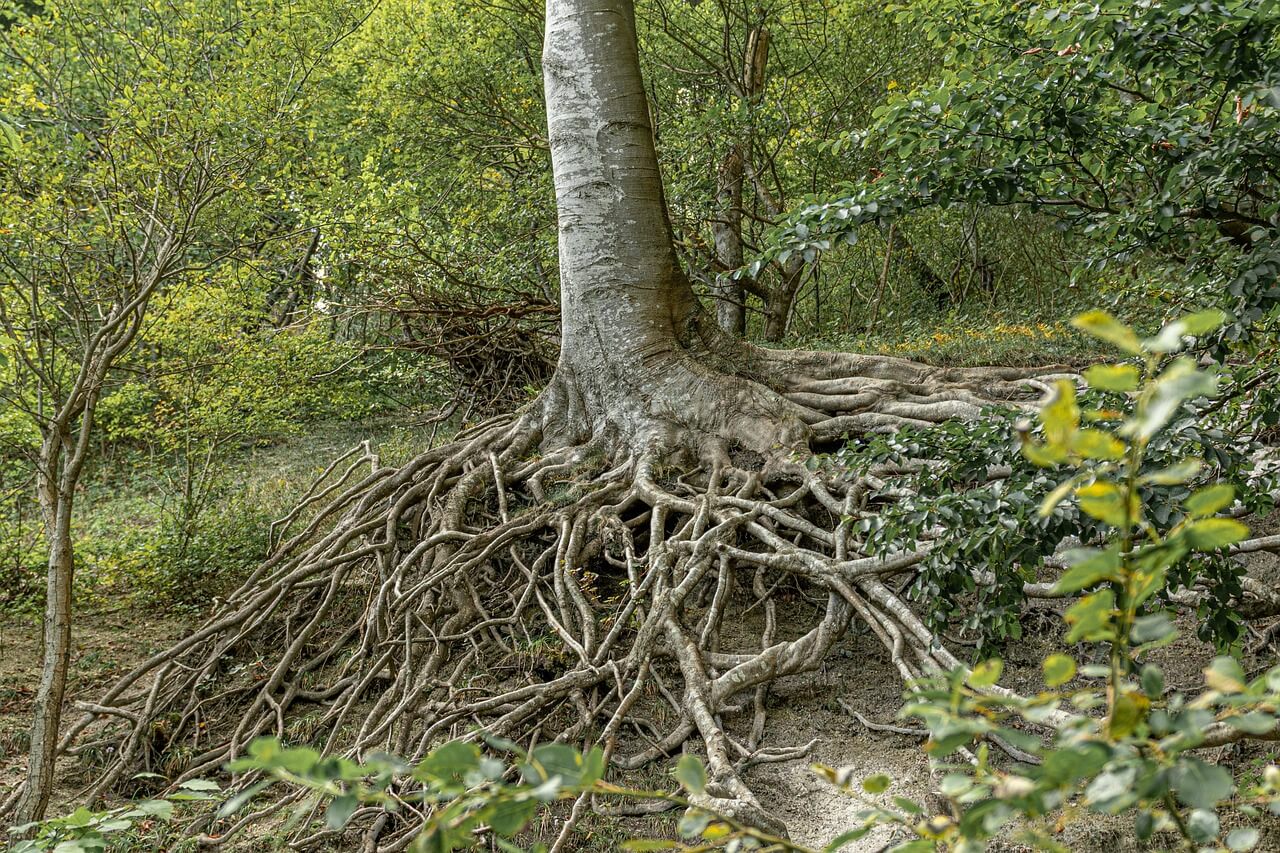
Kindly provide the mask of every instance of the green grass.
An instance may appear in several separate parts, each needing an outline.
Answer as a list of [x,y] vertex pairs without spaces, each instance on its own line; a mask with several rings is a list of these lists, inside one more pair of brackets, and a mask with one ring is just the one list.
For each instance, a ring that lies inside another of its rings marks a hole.
[[896,329],[889,332],[831,337],[794,344],[807,349],[821,349],[895,356],[938,366],[955,367],[997,366],[1029,367],[1060,363],[1077,365],[1094,361],[1104,354],[1095,341],[1080,334],[1063,322],[1022,321],[994,316],[979,317],[957,316],[947,318],[927,329]]

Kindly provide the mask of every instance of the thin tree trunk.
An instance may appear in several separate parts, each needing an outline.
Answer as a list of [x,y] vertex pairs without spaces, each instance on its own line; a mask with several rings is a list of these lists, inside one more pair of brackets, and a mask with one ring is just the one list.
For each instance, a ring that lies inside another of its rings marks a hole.
[[30,742],[30,761],[26,786],[18,808],[19,823],[43,819],[52,791],[60,724],[70,659],[74,555],[72,533],[73,493],[64,488],[59,467],[63,438],[45,440],[42,451],[39,493],[45,517],[49,552],[47,566],[46,599],[43,627],[43,645],[42,668],[36,695]]
[[727,272],[741,268],[744,261],[742,233],[743,212],[742,208],[744,171],[742,147],[736,143],[730,149],[721,164],[718,176],[717,199],[717,211],[712,223],[712,233],[716,257],[717,270],[714,279],[717,322],[721,330],[737,336],[745,335],[746,328],[745,295],[742,283],[733,279]]
[[785,337],[789,328],[795,297],[803,280],[804,264],[801,259],[792,257],[785,264],[777,265],[781,276],[779,283],[770,289],[770,297],[765,307],[765,325],[764,338],[770,342],[781,342]]
[[[752,136],[749,132],[747,140],[733,143],[723,158],[717,177],[717,210],[712,222],[712,232],[718,270],[714,282],[717,322],[722,330],[739,338],[746,332],[745,289],[741,282],[730,277],[727,272],[741,268],[744,262],[743,217],[743,193],[746,159],[752,156]],[[743,59],[738,95],[754,106],[763,96],[770,40],[769,31],[759,26],[752,29],[748,37]]]

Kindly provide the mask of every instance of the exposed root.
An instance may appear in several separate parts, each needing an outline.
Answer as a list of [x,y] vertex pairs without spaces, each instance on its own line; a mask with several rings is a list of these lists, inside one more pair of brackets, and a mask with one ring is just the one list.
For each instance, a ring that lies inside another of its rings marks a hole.
[[[958,667],[959,662],[884,579],[919,563],[923,550],[880,558],[865,554],[854,527],[878,493],[892,494],[885,470],[839,479],[809,471],[796,454],[812,438],[975,414],[985,401],[979,380],[993,382],[1002,398],[1029,394],[1022,372],[934,372],[896,360],[857,361],[867,376],[856,380],[832,375],[855,366],[795,354],[774,365],[791,389],[783,399],[766,386],[727,378],[726,405],[697,421],[650,409],[644,432],[565,427],[577,403],[565,387],[555,388],[521,414],[491,419],[397,468],[382,466],[366,450],[335,462],[298,508],[275,525],[282,538],[272,555],[201,628],[124,676],[71,727],[61,746],[68,751],[90,730],[121,745],[88,794],[94,800],[140,769],[167,770],[176,783],[215,771],[264,734],[356,756],[377,750],[415,758],[446,738],[476,737],[479,730],[523,742],[604,743],[612,766],[631,770],[695,745],[705,752],[710,779],[704,805],[781,833],[741,776],[753,764],[802,758],[811,745],[766,749],[768,685],[781,677],[814,670],[854,621],[880,638],[904,680]],[[410,816],[369,812],[361,829],[383,849],[403,847],[413,830]],[[778,589],[816,591],[822,605],[788,602],[785,625],[778,618]],[[761,621],[758,646],[723,629],[746,618]],[[676,468],[676,448],[693,445],[702,464]],[[242,820],[215,827],[223,841],[247,823]],[[809,431],[786,436],[799,411]],[[649,744],[626,754],[616,747],[626,743]],[[737,447],[758,451],[747,466]]]

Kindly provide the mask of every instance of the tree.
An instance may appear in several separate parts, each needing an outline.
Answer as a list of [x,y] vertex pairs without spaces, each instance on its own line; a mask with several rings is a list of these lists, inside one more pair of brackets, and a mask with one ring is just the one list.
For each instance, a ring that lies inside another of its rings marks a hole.
[[[169,745],[199,742],[175,783],[219,767],[259,734],[286,735],[305,712],[310,739],[352,755],[387,749],[415,759],[437,742],[479,724],[494,738],[600,742],[613,767],[636,768],[700,739],[711,779],[695,801],[757,825],[777,827],[739,775],[738,762],[798,758],[806,750],[763,747],[767,692],[774,679],[816,668],[856,615],[882,641],[905,680],[961,665],[885,578],[922,563],[930,547],[916,542],[878,554],[858,524],[895,496],[880,480],[903,469],[889,464],[866,472],[827,467],[814,452],[851,434],[981,416],[983,404],[1044,390],[1025,370],[941,370],[889,357],[762,350],[725,334],[700,304],[675,252],[640,66],[631,0],[548,0],[542,64],[558,218],[562,334],[557,371],[542,395],[519,411],[466,426],[450,444],[430,449],[401,467],[347,468],[292,517],[299,526],[208,622],[125,676],[72,728],[73,739],[93,725],[123,742],[93,794],[148,761],[152,721],[164,717]],[[619,727],[643,709],[661,710],[671,728],[652,732],[652,748],[617,755]],[[750,611],[760,616],[759,647],[733,647],[720,628]],[[801,584],[820,603],[790,603],[784,635],[773,590],[782,582]],[[752,711],[748,734],[730,737],[722,719],[739,707]],[[261,668],[234,665],[236,655],[276,649]],[[388,825],[381,821],[365,828],[370,847]],[[393,826],[393,846],[415,828]]]
[[809,257],[855,239],[860,228],[914,211],[968,205],[1027,208],[1090,240],[1093,269],[1144,265],[1164,298],[1188,307],[1218,303],[1236,316],[1225,332],[1227,339],[1243,339],[1276,311],[1280,290],[1273,286],[1280,264],[1280,179],[1274,165],[1280,153],[1280,8],[1265,0],[1226,0],[1182,4],[1109,2],[1019,6],[981,0],[953,0],[903,9],[904,22],[920,29],[948,70],[886,105],[869,128],[850,128],[845,140],[890,156],[876,180],[850,180],[836,195],[796,210],[779,241],[781,252]]
[[11,14],[14,25],[0,35],[0,71],[7,82],[0,103],[6,129],[0,189],[0,398],[30,426],[26,450],[42,515],[48,556],[42,671],[36,696],[27,783],[4,802],[25,821],[42,817],[50,796],[70,658],[75,558],[72,526],[78,486],[94,445],[95,413],[110,382],[164,293],[192,283],[239,249],[253,222],[259,187],[285,150],[275,139],[293,123],[298,82],[334,34],[316,26],[316,47],[297,50],[289,45],[251,55],[245,48],[244,20],[226,9],[203,9],[200,4],[176,5],[162,14],[144,8],[122,12],[109,3],[75,1]]

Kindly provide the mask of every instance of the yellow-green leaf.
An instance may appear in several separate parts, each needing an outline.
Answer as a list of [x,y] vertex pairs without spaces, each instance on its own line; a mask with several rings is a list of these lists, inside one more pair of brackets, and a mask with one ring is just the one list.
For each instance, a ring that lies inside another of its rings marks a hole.
[[970,686],[977,688],[993,686],[998,680],[1003,668],[1003,662],[996,657],[982,662],[976,665],[971,672],[967,680]]
[[1225,656],[1218,656],[1204,670],[1206,684],[1212,689],[1226,693],[1232,693],[1239,692],[1245,689],[1245,675],[1240,663],[1233,658]]
[[1212,515],[1231,505],[1235,497],[1235,488],[1229,484],[1216,484],[1199,490],[1189,497],[1183,504],[1190,515],[1197,518],[1204,518]]
[[1084,597],[1067,611],[1064,618],[1071,627],[1067,637],[1067,643],[1074,643],[1082,640],[1095,641],[1111,639],[1114,634],[1112,622],[1114,603],[1114,594],[1109,588]]
[[1098,429],[1087,428],[1077,431],[1072,439],[1071,446],[1072,451],[1082,457],[1090,459],[1112,461],[1123,458],[1126,450],[1124,443],[1106,431]]
[[1086,369],[1083,375],[1089,386],[1096,389],[1121,392],[1127,392],[1136,390],[1140,380],[1140,372],[1136,366],[1128,364],[1110,364],[1108,365],[1095,365]]
[[1065,654],[1055,653],[1045,658],[1042,664],[1045,682],[1050,687],[1057,687],[1071,680],[1076,673],[1077,665],[1073,658]]
[[1141,352],[1140,340],[1135,332],[1107,312],[1100,310],[1094,310],[1078,316],[1072,320],[1072,325],[1081,330],[1113,345],[1130,354],[1137,354]]
[[1198,459],[1187,459],[1165,468],[1159,469],[1142,477],[1140,482],[1161,485],[1174,485],[1187,482],[1199,472],[1203,465],[1202,460]]
[[1131,516],[1130,507],[1123,490],[1113,482],[1100,480],[1076,490],[1076,495],[1082,510],[1097,519],[1115,527],[1122,528],[1128,525]]
[[1106,550],[1083,555],[1058,580],[1054,586],[1054,592],[1065,594],[1073,593],[1101,582],[1116,579],[1116,571],[1120,565],[1120,556],[1115,550]]
[[1184,529],[1184,534],[1189,545],[1196,550],[1215,550],[1242,540],[1248,535],[1248,528],[1242,523],[1233,519],[1217,518],[1197,520]]
[[1040,418],[1043,425],[1046,444],[1052,449],[1066,449],[1070,447],[1071,438],[1080,425],[1080,410],[1076,401],[1076,392],[1074,384],[1068,380],[1060,380],[1055,383],[1050,396],[1041,409]]

